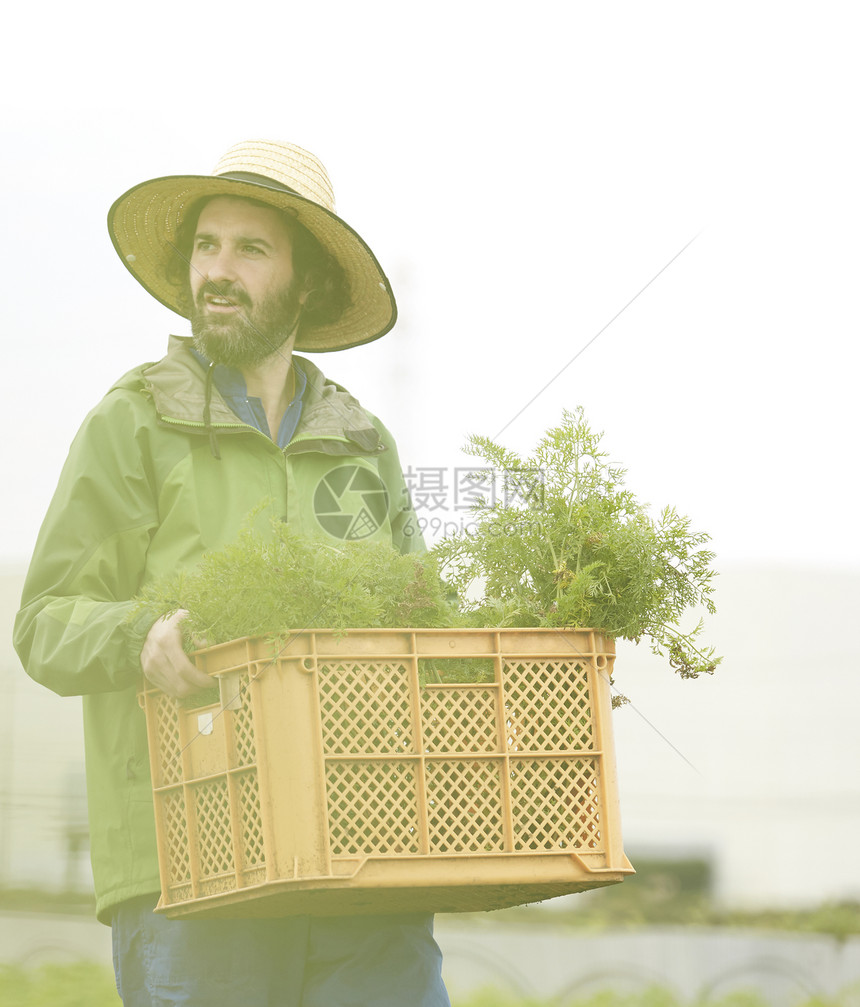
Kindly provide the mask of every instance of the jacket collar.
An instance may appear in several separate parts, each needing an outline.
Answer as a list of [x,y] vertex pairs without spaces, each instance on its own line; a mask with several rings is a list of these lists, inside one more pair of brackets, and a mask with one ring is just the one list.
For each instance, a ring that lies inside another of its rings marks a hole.
[[[301,366],[307,378],[301,419],[288,450],[337,450],[332,444],[348,442],[349,453],[375,454],[384,449],[378,432],[370,416],[345,388],[327,379],[319,369],[305,357],[301,357]],[[205,371],[190,349],[191,337],[170,336],[167,354],[162,360],[143,369],[143,379],[161,420],[172,425],[179,424],[204,431],[203,419],[206,402]],[[243,431],[250,429],[229,407],[217,389],[212,388],[209,411],[210,425],[220,432]],[[327,447],[321,448],[318,442],[329,442]]]

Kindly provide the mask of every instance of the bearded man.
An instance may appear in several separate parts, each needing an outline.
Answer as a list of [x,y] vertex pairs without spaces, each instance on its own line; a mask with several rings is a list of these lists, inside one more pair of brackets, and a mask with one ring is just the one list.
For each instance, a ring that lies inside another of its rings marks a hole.
[[389,507],[371,534],[405,552],[423,548],[393,440],[382,423],[293,349],[319,352],[348,348],[378,338],[391,329],[397,313],[391,287],[369,247],[335,212],[330,180],[317,157],[293,145],[253,140],[233,147],[209,176],[169,176],[144,182],[119,197],[108,214],[109,232],[121,260],[150,294],[191,321],[191,337],[171,337],[166,357],[126,373],[88,416],[75,439],[37,542],[15,627],[15,645],[30,676],[61,694],[83,696],[92,860],[99,919],[112,926],[117,987],[126,1006],[335,1007],[445,1007],[449,1002],[440,974],[441,959],[428,914],[260,920],[172,920],[153,912],[160,890],[146,731],[137,696],[141,673],[170,696],[185,697],[212,683],[186,656],[182,638],[183,611],[130,618],[136,596],[152,580],[198,563],[204,552],[232,543],[251,514],[260,527],[277,517],[306,535],[332,534],[315,518],[313,491],[334,469],[349,464],[384,491]]

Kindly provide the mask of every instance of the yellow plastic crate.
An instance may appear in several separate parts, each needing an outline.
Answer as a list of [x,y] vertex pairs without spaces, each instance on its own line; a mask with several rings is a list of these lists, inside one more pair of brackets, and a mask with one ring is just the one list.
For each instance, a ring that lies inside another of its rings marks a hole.
[[[178,702],[148,685],[140,697],[147,719],[162,892],[159,910],[173,917],[222,917],[491,910],[620,882],[633,869],[622,851],[608,681],[614,659],[614,641],[590,630],[397,630],[305,631],[294,634],[279,648],[263,640],[243,639],[198,652],[194,661],[218,680],[219,695]],[[470,684],[438,684],[438,672],[463,659],[483,662],[495,680]]]

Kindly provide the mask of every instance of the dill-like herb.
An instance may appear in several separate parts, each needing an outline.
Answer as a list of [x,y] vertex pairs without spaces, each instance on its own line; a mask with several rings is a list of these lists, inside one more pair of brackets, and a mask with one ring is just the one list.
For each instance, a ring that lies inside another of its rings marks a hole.
[[[594,628],[610,636],[634,640],[649,638],[653,652],[666,658],[684,679],[712,672],[721,659],[697,643],[703,623],[684,633],[678,626],[685,611],[700,605],[712,613],[713,552],[704,547],[710,536],[690,530],[690,521],[667,506],[656,520],[624,485],[625,470],[610,464],[600,445],[602,435],[592,432],[580,410],[565,411],[562,423],[545,434],[530,458],[523,458],[488,439],[476,436],[467,441],[466,452],[484,459],[503,482],[494,500],[483,498],[474,507],[471,533],[444,538],[433,550],[444,576],[459,593],[461,613],[471,626],[533,626]],[[482,599],[469,601],[469,592],[477,582],[485,587]]]
[[[546,432],[531,458],[522,458],[485,437],[471,437],[465,450],[485,460],[504,481],[496,500],[479,499],[473,510],[470,532],[444,539],[428,553],[401,555],[387,543],[347,542],[304,538],[279,521],[268,536],[247,527],[233,544],[205,555],[197,568],[159,581],[145,588],[130,619],[135,620],[145,610],[159,615],[186,608],[190,614],[183,624],[188,640],[203,639],[210,645],[245,636],[281,637],[295,630],[400,627],[563,627],[596,629],[610,636],[638,641],[643,638],[685,679],[712,672],[721,659],[697,642],[703,623],[684,633],[679,627],[682,616],[697,605],[712,613],[713,553],[704,547],[710,537],[691,530],[689,519],[666,507],[656,520],[624,485],[625,471],[607,462],[600,435],[591,431],[580,410],[565,413],[561,425]],[[487,675],[475,662],[423,662],[429,679],[482,681]],[[485,586],[482,599],[470,599],[476,582]]]
[[131,619],[139,618],[142,611],[163,614],[186,608],[189,613],[182,626],[188,640],[202,639],[211,645],[246,636],[281,637],[292,631],[315,628],[441,627],[450,625],[455,613],[437,570],[435,558],[428,554],[401,554],[385,542],[335,542],[301,536],[283,522],[274,521],[271,536],[246,527],[233,544],[206,554],[196,568],[154,582],[142,591]]

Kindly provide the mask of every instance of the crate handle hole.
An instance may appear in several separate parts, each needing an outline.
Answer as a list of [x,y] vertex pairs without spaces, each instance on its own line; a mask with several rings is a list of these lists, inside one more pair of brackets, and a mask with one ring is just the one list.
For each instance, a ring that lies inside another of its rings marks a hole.
[[235,671],[221,675],[218,679],[220,698],[220,703],[222,710],[240,710],[243,706],[243,693],[242,672]]

